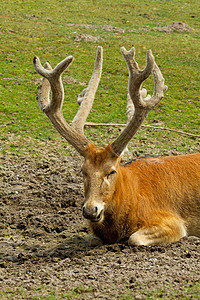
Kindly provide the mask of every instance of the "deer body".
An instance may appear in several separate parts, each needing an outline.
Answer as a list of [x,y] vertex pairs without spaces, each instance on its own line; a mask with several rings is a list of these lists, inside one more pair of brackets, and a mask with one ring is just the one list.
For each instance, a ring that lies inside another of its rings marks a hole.
[[[200,229],[199,225],[200,215],[200,154],[194,154],[169,157],[153,157],[138,159],[127,164],[121,165],[118,157],[114,158],[110,152],[110,148],[99,148],[91,146],[89,158],[93,157],[90,162],[86,161],[83,167],[84,176],[88,177],[84,179],[85,184],[86,198],[84,208],[88,210],[88,214],[90,217],[89,210],[98,207],[94,220],[90,219],[90,226],[95,236],[99,237],[103,243],[114,243],[129,238],[129,244],[135,244],[142,245],[163,244],[175,241],[186,235],[196,235],[200,236]],[[103,166],[102,160],[108,160],[108,156],[112,164],[108,165],[108,168],[101,169],[100,164]],[[96,216],[101,215],[100,219],[96,223]],[[85,166],[87,168],[87,176],[84,171]],[[107,180],[107,191],[104,185]],[[98,188],[102,186],[102,191]]]
[[[89,142],[83,132],[84,124],[91,108],[101,75],[102,63],[102,48],[98,47],[94,70],[88,86],[79,96],[80,107],[70,127],[66,122],[62,114],[62,107],[64,96],[64,91],[61,78],[61,74],[74,59],[71,55],[57,65],[53,70],[48,63],[43,69],[38,57],[33,58],[36,71],[44,77],[42,84],[39,88],[38,101],[41,108],[47,115],[60,134],[86,159],[82,167],[85,195],[85,201],[83,207],[83,216],[88,220],[93,234],[88,239],[88,244],[93,245],[103,243],[113,243],[128,239],[130,245],[142,245],[167,244],[178,240],[185,235],[193,235],[200,236],[200,153],[170,157],[144,158],[122,165],[120,156],[130,140],[140,127],[148,112],[156,106],[163,97],[167,88],[164,84],[164,79],[158,67],[150,50],[147,53],[147,63],[144,70],[140,70],[134,58],[134,47],[129,51],[122,47],[122,52],[129,70],[129,92],[128,97],[129,103],[128,107],[132,109],[132,118],[128,112],[128,124],[122,133],[110,144],[106,147],[98,147]],[[153,96],[146,95],[146,90],[141,88],[142,82],[153,72],[155,84]],[[50,88],[52,92],[51,101],[49,97]]]

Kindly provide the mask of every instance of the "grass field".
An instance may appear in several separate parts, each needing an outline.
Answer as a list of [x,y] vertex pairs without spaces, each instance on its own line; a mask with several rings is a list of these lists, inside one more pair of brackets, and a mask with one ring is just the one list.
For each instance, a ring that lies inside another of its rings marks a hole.
[[[199,1],[195,0],[191,1],[158,1],[154,0],[146,1],[99,1],[95,0],[79,1],[60,1],[1,1],[0,24],[0,112],[2,137],[5,141],[2,145],[3,149],[22,152],[31,150],[30,139],[58,140],[60,139],[45,115],[41,113],[36,101],[37,87],[41,79],[33,67],[32,60],[35,55],[39,56],[42,62],[49,61],[53,67],[61,60],[69,55],[73,55],[75,60],[68,70],[64,73],[65,101],[63,109],[67,121],[72,120],[77,108],[76,98],[88,82],[92,73],[97,45],[102,45],[104,49],[104,61],[102,77],[94,105],[88,120],[96,122],[105,122],[126,123],[126,117],[125,111],[127,90],[128,72],[119,47],[124,46],[129,50],[133,45],[136,49],[136,58],[141,67],[145,66],[146,49],[151,49],[165,78],[168,89],[160,105],[149,114],[147,123],[151,124],[155,120],[162,126],[181,130],[195,134],[199,133],[200,116],[199,85],[200,57],[199,49],[200,45],[199,34]],[[197,31],[189,32],[168,32],[151,30],[155,27],[167,26],[179,21],[183,22]],[[97,37],[99,41],[76,40],[81,34]],[[197,142],[197,138],[183,137],[183,143],[193,144]],[[152,79],[145,82],[145,86],[152,92],[153,84]],[[104,129],[92,129],[97,135],[107,131]],[[7,134],[12,136],[15,144],[7,140]],[[164,135],[157,130],[154,135]],[[87,129],[89,135],[92,130]],[[93,26],[80,26],[85,24]],[[173,137],[174,133],[169,134]]]

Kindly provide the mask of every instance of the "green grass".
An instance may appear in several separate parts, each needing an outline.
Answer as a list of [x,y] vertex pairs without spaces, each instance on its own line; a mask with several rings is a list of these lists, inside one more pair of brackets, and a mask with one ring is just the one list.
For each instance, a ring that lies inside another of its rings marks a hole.
[[[199,32],[177,32],[169,33],[143,30],[159,26],[169,25],[176,21],[183,21],[195,29],[199,29],[200,19],[197,13],[200,5],[198,0],[188,1],[159,1],[154,0],[146,1],[101,1],[93,0],[79,1],[5,1],[1,0],[0,25],[0,112],[1,130],[3,137],[12,134],[19,136],[24,144],[29,137],[36,139],[59,139],[57,134],[46,117],[39,109],[36,100],[37,88],[40,78],[33,68],[32,60],[35,55],[39,56],[42,62],[48,61],[54,66],[66,56],[73,55],[75,60],[68,70],[64,73],[64,77],[71,76],[81,82],[88,82],[92,73],[97,45],[101,44],[104,49],[104,61],[102,77],[94,105],[88,120],[96,122],[105,122],[126,123],[126,117],[125,111],[128,76],[128,71],[119,48],[124,45],[128,50],[134,45],[136,49],[136,59],[142,68],[145,64],[146,49],[151,48],[169,87],[160,105],[148,115],[149,124],[155,119],[159,120],[164,126],[184,130],[195,134],[199,133],[200,116],[199,85],[199,49],[200,45]],[[69,84],[65,83],[65,101],[63,109],[67,121],[72,120],[77,109],[76,97],[84,87],[79,84]],[[75,36],[80,33],[89,34],[103,38],[102,42],[75,42]],[[125,34],[116,31],[110,32],[103,30],[102,25],[110,25],[125,29]],[[152,92],[153,84],[152,78],[146,82],[145,86]],[[76,24],[93,24],[98,28],[84,28]],[[135,28],[135,32],[128,31]]]
[[[46,286],[47,285],[42,285],[31,294],[23,288],[15,288],[3,289],[3,291],[0,291],[0,296],[4,299],[23,299],[40,300],[69,299],[88,299],[88,295],[91,298],[94,293],[92,288],[88,287],[81,286],[65,292],[61,292],[54,287]],[[200,296],[200,284],[198,282],[192,286],[184,286],[177,290],[172,287],[163,287],[163,289],[156,289],[150,292],[146,290],[141,286],[134,287],[134,290],[128,289],[127,293],[121,295],[120,300],[128,300],[135,299],[135,295],[141,294],[146,299],[150,300],[151,299],[157,300],[172,299],[179,299],[183,300],[192,299],[200,299],[199,294]],[[104,296],[110,297],[106,293]]]
[[[200,299],[200,284],[198,283],[197,283],[192,286],[191,285],[187,286],[180,287],[178,290],[168,286],[169,287],[163,287],[163,289],[155,289],[155,290],[151,292],[147,291],[141,287],[141,295],[143,295],[147,300],[154,299],[152,300],[176,299],[186,300],[189,299]],[[130,289],[126,296],[122,297],[121,300],[129,300],[134,299],[134,297],[135,293],[132,291]]]

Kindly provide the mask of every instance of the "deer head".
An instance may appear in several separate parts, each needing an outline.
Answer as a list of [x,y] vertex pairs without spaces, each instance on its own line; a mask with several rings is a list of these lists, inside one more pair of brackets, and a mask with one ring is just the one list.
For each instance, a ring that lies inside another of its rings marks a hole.
[[[120,156],[127,145],[139,128],[150,110],[154,108],[162,99],[167,88],[164,84],[164,79],[158,67],[152,54],[151,50],[147,51],[147,62],[144,70],[140,70],[134,57],[135,53],[134,47],[128,52],[123,46],[121,50],[129,70],[129,82],[128,87],[129,101],[134,109],[134,114],[130,116],[129,112],[129,121],[123,132],[111,143],[105,147],[97,147],[86,138],[83,131],[84,125],[90,110],[92,106],[101,75],[103,56],[103,49],[99,45],[97,52],[93,73],[88,86],[79,97],[80,107],[70,126],[65,120],[62,113],[62,108],[64,97],[64,91],[61,76],[63,72],[73,61],[73,57],[69,56],[59,63],[53,70],[48,63],[42,66],[38,57],[34,57],[34,66],[36,71],[44,77],[42,83],[38,89],[38,100],[40,108],[49,118],[58,131],[85,159],[82,169],[84,181],[85,201],[83,208],[83,216],[93,222],[101,222],[104,218],[105,207],[109,205],[109,201],[113,196],[117,185],[120,185]],[[155,85],[152,97],[146,97],[146,91],[141,88],[142,82],[149,77],[151,73],[153,73]],[[51,99],[49,99],[50,88],[51,90]]]

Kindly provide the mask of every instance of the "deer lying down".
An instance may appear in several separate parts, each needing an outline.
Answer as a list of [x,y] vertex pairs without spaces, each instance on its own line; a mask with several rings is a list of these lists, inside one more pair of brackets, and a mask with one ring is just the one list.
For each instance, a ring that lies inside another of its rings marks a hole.
[[[147,158],[141,159],[122,165],[120,156],[128,143],[140,127],[148,112],[156,106],[163,97],[167,88],[164,84],[164,79],[154,59],[150,49],[147,53],[147,63],[144,70],[140,70],[134,58],[134,48],[127,52],[125,48],[121,49],[129,70],[129,94],[135,109],[134,115],[122,133],[111,143],[105,147],[98,147],[88,141],[83,132],[84,124],[91,108],[100,79],[102,67],[102,47],[98,47],[96,60],[93,73],[87,88],[79,98],[81,105],[70,127],[66,122],[62,113],[62,107],[64,96],[64,91],[61,79],[61,73],[73,62],[73,57],[69,56],[58,64],[53,70],[47,62],[43,68],[38,57],[34,57],[34,65],[37,72],[44,77],[38,93],[38,99],[40,107],[46,114],[58,131],[85,159],[82,168],[84,184],[85,200],[83,207],[83,216],[88,220],[93,234],[87,239],[90,245],[105,243],[115,243],[128,238],[129,245],[143,245],[166,244],[176,241],[187,235],[193,235],[200,236],[200,153],[168,157]],[[141,87],[143,81],[148,78],[151,73],[153,73],[155,84],[155,89],[152,97],[145,97],[145,91]],[[48,99],[51,88],[51,100]]]

